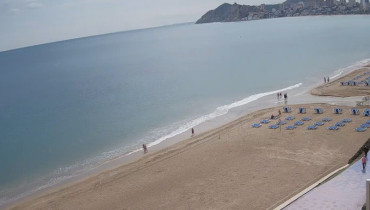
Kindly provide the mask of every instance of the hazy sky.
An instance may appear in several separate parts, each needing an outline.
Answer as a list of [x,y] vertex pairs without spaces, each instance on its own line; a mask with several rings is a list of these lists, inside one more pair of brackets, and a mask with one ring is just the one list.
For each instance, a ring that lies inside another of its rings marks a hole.
[[[218,0],[0,0],[0,51],[38,44],[92,35],[143,28],[186,22],[191,22],[195,21],[208,10],[213,9],[224,2],[233,3],[236,1]],[[258,5],[262,3],[279,3],[283,0],[240,0],[236,2],[240,4]]]

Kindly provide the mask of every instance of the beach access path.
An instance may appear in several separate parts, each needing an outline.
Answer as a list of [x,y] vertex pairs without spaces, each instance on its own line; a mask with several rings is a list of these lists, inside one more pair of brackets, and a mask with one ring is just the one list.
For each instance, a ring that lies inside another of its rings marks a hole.
[[363,205],[366,201],[366,180],[370,178],[370,167],[368,164],[365,171],[362,170],[362,165],[361,160],[358,160],[348,168],[333,178],[310,191],[287,206],[284,210],[305,209],[314,209],[318,210],[335,209],[361,209]]

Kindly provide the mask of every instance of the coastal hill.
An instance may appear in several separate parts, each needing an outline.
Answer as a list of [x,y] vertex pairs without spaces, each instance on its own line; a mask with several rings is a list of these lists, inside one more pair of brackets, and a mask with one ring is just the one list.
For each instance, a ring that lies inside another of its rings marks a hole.
[[[260,7],[262,6],[258,6],[240,5],[235,3],[233,4],[224,3],[215,9],[209,11],[205,14],[196,22],[197,24],[201,23],[222,22],[227,22],[240,21],[248,17],[249,14],[254,13],[261,12],[264,10]],[[277,8],[280,5],[276,5]]]
[[358,14],[369,14],[368,3],[359,3],[354,0],[350,0],[347,2],[344,0],[337,1],[337,0],[288,0],[280,4],[267,5],[263,4],[258,6],[240,5],[236,3],[232,4],[225,3],[213,10],[209,11],[196,21],[196,24],[216,22],[228,22],[252,20],[261,19],[283,17],[298,16],[321,15],[335,15]]

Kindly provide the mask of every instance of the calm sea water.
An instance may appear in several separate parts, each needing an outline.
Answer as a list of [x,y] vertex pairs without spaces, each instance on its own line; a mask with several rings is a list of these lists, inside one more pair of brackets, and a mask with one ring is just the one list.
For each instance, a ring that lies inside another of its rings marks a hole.
[[200,25],[186,24],[118,33],[29,47],[0,53],[0,195],[2,203],[32,189],[38,189],[77,174],[110,159],[139,148],[142,143],[156,143],[205,121],[226,113],[230,108],[237,107],[259,97],[239,101],[258,93],[264,93],[308,82],[312,78],[322,78],[338,69],[370,57],[370,16],[335,16],[329,17],[308,17],[276,19],[246,22],[205,24]]

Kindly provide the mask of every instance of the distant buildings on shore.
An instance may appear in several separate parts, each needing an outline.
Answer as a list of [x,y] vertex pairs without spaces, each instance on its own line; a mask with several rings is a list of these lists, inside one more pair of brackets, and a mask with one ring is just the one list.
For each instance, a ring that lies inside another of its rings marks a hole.
[[327,15],[338,15],[361,14],[370,14],[370,9],[369,0],[360,0],[360,2],[356,2],[356,0],[287,0],[283,3],[270,5],[266,4],[255,6],[224,3],[215,9],[209,11],[200,18],[196,23],[225,22],[230,22],[251,20],[283,17],[304,16]]
[[251,20],[267,18],[286,17],[300,16],[323,15],[335,15],[358,14],[370,14],[370,9],[369,0],[363,0],[359,3],[354,0],[349,0],[347,3],[347,0],[309,0],[304,2],[300,1],[296,3],[289,3],[285,2],[281,4],[278,8],[272,8],[271,11],[266,10],[266,5],[263,4],[259,6],[260,11],[252,12],[249,13],[248,17],[243,18],[242,20]]

